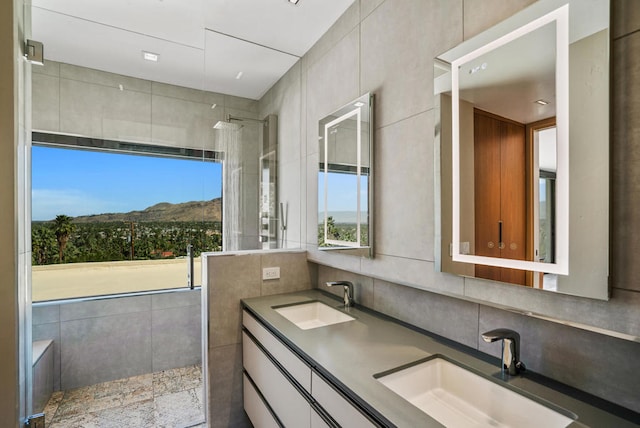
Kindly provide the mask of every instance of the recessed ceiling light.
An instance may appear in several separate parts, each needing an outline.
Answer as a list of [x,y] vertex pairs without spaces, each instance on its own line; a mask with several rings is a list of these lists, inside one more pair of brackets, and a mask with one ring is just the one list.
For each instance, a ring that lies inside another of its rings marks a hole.
[[213,105],[212,103],[211,109],[215,109],[217,106],[217,105],[215,102]]
[[543,99],[538,99],[540,100],[536,100],[535,103],[536,103],[543,106],[546,105],[548,105],[550,102]]
[[474,67],[469,70],[469,74],[474,74],[487,68],[487,63],[481,63],[483,64]]
[[299,0],[288,0],[289,2],[290,3],[296,5],[298,4]]
[[238,80],[242,78],[243,74],[243,72],[242,71],[238,72],[238,73],[235,78],[236,79]]
[[364,103],[362,102],[358,102],[354,103],[355,108],[356,107],[360,107],[364,106]]
[[159,54],[157,54],[145,51],[142,51],[142,55],[145,60],[153,62],[158,62],[159,58]]

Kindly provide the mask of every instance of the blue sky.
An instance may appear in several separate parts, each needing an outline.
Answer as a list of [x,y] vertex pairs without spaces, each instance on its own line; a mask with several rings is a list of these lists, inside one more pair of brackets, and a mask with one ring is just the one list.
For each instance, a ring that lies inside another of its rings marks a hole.
[[213,162],[118,154],[100,152],[44,147],[32,148],[32,220],[49,220],[60,214],[74,216],[140,210],[161,202],[177,203],[201,200],[209,200],[221,196],[222,176],[222,163]]

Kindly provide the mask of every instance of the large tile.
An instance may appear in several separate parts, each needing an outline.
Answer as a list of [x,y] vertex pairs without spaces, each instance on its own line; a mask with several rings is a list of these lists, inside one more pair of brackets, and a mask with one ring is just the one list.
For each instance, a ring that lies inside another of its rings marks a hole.
[[46,60],[43,66],[31,66],[32,74],[42,74],[56,77],[60,77],[60,63],[52,60]]
[[465,296],[473,299],[507,307],[516,308],[524,311],[557,319],[561,322],[569,321],[638,337],[640,336],[640,317],[636,309],[640,303],[640,293],[618,289],[614,289],[612,300],[603,301],[572,296],[507,284],[469,278],[465,278]]
[[478,304],[467,302],[457,299],[423,291],[409,287],[403,286],[380,280],[374,280],[374,298],[375,302],[374,309],[383,313],[471,347],[477,347],[478,339]]
[[150,372],[151,368],[151,312],[145,312],[61,322],[61,341],[64,345],[61,350],[61,383],[62,389],[68,389]]
[[153,95],[158,95],[168,97],[199,103],[203,103],[207,104],[211,107],[214,103],[222,109],[224,105],[224,95],[200,90],[173,85],[157,82],[151,82],[151,87]]
[[261,295],[267,295],[278,294],[309,289],[311,288],[311,279],[309,267],[307,260],[306,252],[262,252],[261,257],[262,269],[270,267],[280,267],[280,278],[273,280],[263,280]]
[[374,308],[374,279],[360,274],[349,272],[325,266],[318,266],[318,275],[317,288],[334,294],[343,299],[344,292],[343,287],[328,287],[326,283],[332,281],[349,281],[353,283],[354,287],[354,299],[357,305],[361,305],[370,308]]
[[272,89],[272,103],[277,112],[278,118],[278,135],[279,155],[278,162],[291,162],[300,160],[300,144],[301,126],[300,119],[301,97],[301,63],[299,60],[280,80]]
[[319,155],[317,150],[301,161],[306,165],[306,185],[304,188],[306,198],[302,200],[302,204],[305,208],[306,215],[303,218],[306,224],[305,230],[306,236],[305,243],[317,247],[318,242],[320,210],[319,201]]
[[166,293],[153,294],[151,297],[151,308],[154,310],[190,306],[196,306],[200,307],[201,303],[201,290],[196,289],[194,290],[188,290]]
[[60,128],[60,78],[45,74],[40,74],[32,73],[32,126],[33,130],[53,132],[59,132]]
[[202,326],[200,306],[188,306],[186,307],[170,308],[152,311],[151,331],[152,349],[152,368],[154,372],[171,368],[187,366],[201,363],[202,355],[202,342],[201,334]]
[[60,78],[60,131],[64,133],[76,134],[90,137],[131,141],[150,141],[151,135],[151,98],[150,94],[88,83]]
[[124,89],[138,92],[151,93],[151,82],[146,80],[102,71],[64,63],[60,63],[60,77],[64,79],[68,79],[86,83],[114,88],[119,88],[121,84]]
[[361,91],[376,93],[375,114],[375,127],[381,127],[424,111],[433,107],[433,58],[462,41],[462,1],[412,0],[400,1],[386,1],[361,22]]
[[146,312],[151,310],[151,296],[122,297],[107,299],[93,300],[60,305],[60,321],[66,321],[107,316],[112,315],[142,312]]
[[228,95],[224,95],[224,105],[225,109],[231,109],[247,111],[248,112],[257,113],[258,109],[258,103],[256,100]]
[[468,39],[500,22],[529,5],[537,0],[511,0],[507,2],[500,0],[464,0],[464,40]]
[[[640,360],[628,357],[640,353],[640,344],[545,321],[486,307],[481,307],[479,320],[480,332],[496,328],[508,328],[517,331],[521,337],[521,359],[529,369],[638,412],[640,408],[640,403],[637,399],[640,395]],[[480,340],[478,349],[499,357],[501,350],[500,343],[487,344]]]
[[239,428],[252,426],[243,410],[242,381],[242,344],[235,344],[211,349],[209,355],[210,385],[210,393],[209,397],[210,411],[208,420],[211,428],[222,428],[230,427]]
[[616,38],[624,36],[640,29],[640,2],[633,0],[611,0],[612,10],[612,29],[611,33],[613,38]]
[[32,306],[32,325],[34,326],[42,324],[55,323],[60,321],[60,305],[56,304],[52,305]]
[[242,255],[224,255],[208,257],[209,284],[209,348],[225,345],[240,343],[241,339],[241,312],[240,299],[260,296],[261,290],[261,256],[257,254],[246,254]]
[[323,60],[323,56],[329,51],[354,29],[360,22],[359,0],[356,0],[321,37],[309,50],[304,56],[306,65],[304,69],[315,64],[318,60]]
[[48,324],[43,324],[33,325],[32,332],[32,341],[45,340],[53,340],[53,362],[54,370],[53,383],[54,391],[58,391],[61,390],[61,351],[60,328],[60,323],[52,323]]
[[151,124],[152,140],[159,143],[179,147],[186,147],[201,148],[214,138],[214,124],[223,119],[223,108],[212,109],[210,104],[197,102],[157,95],[153,95],[151,101]]
[[360,0],[360,6],[361,20],[363,20],[370,14],[386,0]]
[[[300,178],[300,169],[301,160],[297,159],[289,162],[285,162],[278,160],[278,201],[281,202],[286,210],[286,224],[287,228],[286,233],[287,242],[284,247],[289,248],[289,242],[294,242],[298,243],[302,241],[301,230],[301,220],[305,220],[302,216],[300,209],[301,191],[302,182]],[[302,223],[306,225],[306,220]]]
[[430,112],[417,115],[376,131],[375,212],[375,227],[374,246],[376,254],[434,261],[434,225],[433,202],[434,195],[433,150],[433,114]]
[[359,61],[360,53],[359,33],[358,29],[354,29],[327,52],[322,60],[310,66],[307,72],[307,93],[306,98],[307,120],[307,154],[318,153],[318,121],[349,102],[360,95]]

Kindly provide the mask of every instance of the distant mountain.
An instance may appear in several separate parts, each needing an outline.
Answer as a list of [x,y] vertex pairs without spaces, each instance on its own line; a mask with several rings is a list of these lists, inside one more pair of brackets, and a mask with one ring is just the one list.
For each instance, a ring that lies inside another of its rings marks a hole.
[[109,213],[85,216],[80,216],[73,218],[73,223],[90,223],[131,221],[137,222],[160,221],[166,222],[175,221],[179,222],[200,220],[204,218],[207,221],[221,221],[221,198],[216,198],[209,201],[196,201],[174,204],[164,202],[156,204],[141,211],[133,211],[126,213]]

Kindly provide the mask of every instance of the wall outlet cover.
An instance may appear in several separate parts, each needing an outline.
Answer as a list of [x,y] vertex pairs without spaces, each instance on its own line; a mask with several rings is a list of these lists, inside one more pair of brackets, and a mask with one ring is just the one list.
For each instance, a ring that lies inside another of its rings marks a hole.
[[267,268],[263,268],[262,279],[264,280],[268,280],[279,279],[280,277],[280,267],[271,267]]

